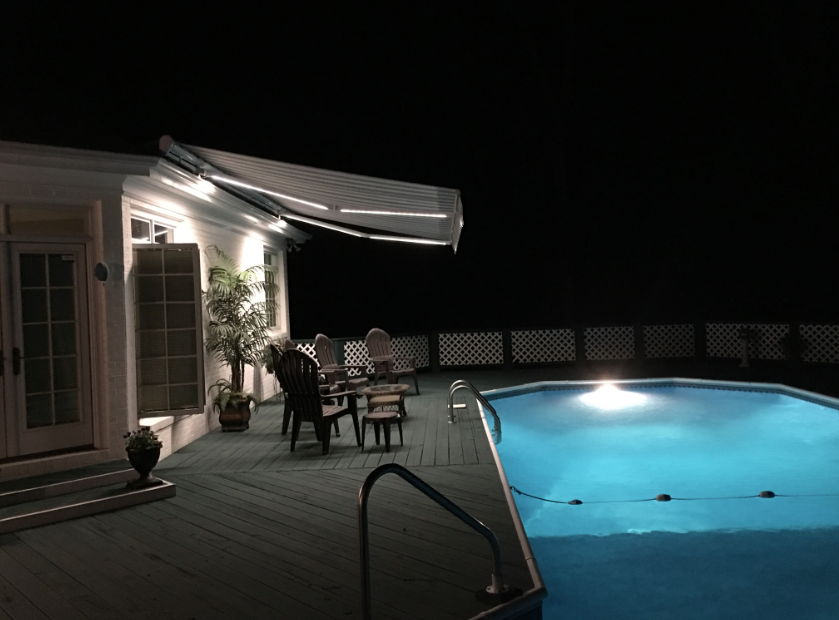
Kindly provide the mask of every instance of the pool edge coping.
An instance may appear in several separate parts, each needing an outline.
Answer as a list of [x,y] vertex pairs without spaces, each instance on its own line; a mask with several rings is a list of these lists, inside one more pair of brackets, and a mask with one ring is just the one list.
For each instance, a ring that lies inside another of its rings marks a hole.
[[548,593],[531,546],[525,531],[502,464],[482,406],[478,400],[478,406],[485,433],[493,456],[517,535],[531,579],[533,583],[533,587],[517,598],[472,617],[470,620],[500,620],[504,618],[514,618],[541,605],[541,601],[545,599]]

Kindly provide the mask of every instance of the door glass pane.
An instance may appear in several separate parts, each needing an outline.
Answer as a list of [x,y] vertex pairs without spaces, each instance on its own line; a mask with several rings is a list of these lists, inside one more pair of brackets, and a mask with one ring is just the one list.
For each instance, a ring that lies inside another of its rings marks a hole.
[[[54,355],[71,355],[77,353],[75,331],[75,323],[54,323],[52,326],[52,351]],[[31,355],[31,348],[28,353]]]
[[67,286],[72,287],[74,284],[74,255],[65,255],[51,254],[49,257],[49,279],[50,287],[62,287]]
[[81,417],[79,407],[79,394],[78,390],[70,390],[72,391],[57,392],[54,399],[55,409],[55,424],[63,424],[80,421]]
[[45,259],[44,255],[34,254],[24,254],[20,256],[21,281],[25,282],[24,286],[33,287],[42,287],[46,286],[46,280]]
[[78,388],[76,356],[72,357],[62,357],[53,359],[53,390],[65,390]]
[[81,419],[79,360],[77,341],[75,258],[74,254],[46,253],[20,253],[21,308],[23,327],[23,364],[26,410],[26,428],[35,428],[77,422]]
[[72,321],[75,317],[75,290],[71,288],[63,288],[59,289],[50,289],[50,305],[51,319],[57,321]]
[[25,388],[26,394],[49,392],[51,384],[50,365],[50,360],[46,358],[39,359],[24,359],[23,368],[25,375]]
[[27,428],[37,428],[53,425],[52,412],[51,393],[36,395],[27,395],[26,400],[26,416]]
[[32,358],[45,357],[49,357],[49,327],[45,322],[44,324],[24,325],[23,329],[24,335],[24,340],[27,344],[26,351],[27,357]]
[[47,307],[47,296],[46,289],[25,289],[21,291],[22,301],[22,319],[24,323],[46,322],[48,318]]

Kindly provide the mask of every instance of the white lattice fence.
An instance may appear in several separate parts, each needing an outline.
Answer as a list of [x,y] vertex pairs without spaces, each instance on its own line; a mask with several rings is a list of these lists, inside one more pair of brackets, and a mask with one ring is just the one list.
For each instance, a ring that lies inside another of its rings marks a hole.
[[[425,333],[417,335],[394,337],[392,343],[394,355],[414,357],[418,368],[425,368],[430,366],[430,358],[428,337]],[[398,360],[395,365],[395,369],[401,369],[409,366],[408,361]]]
[[634,332],[633,327],[629,326],[614,327],[586,328],[585,333],[586,360],[601,360],[632,359],[635,355]]
[[502,332],[439,333],[439,353],[441,366],[503,365],[503,343]]
[[694,329],[692,324],[675,324],[673,325],[666,325],[644,326],[644,339],[645,357],[650,358],[670,358],[693,357],[695,353]]
[[575,335],[573,329],[555,329],[553,330],[524,330],[511,332],[513,364],[568,361],[576,361]]
[[[428,339],[426,334],[403,336],[392,338],[393,355],[414,357],[418,368],[426,368],[430,366],[430,357]],[[347,365],[366,365],[368,374],[372,374],[375,370],[369,360],[369,355],[364,340],[344,341],[344,360]],[[397,360],[395,364],[396,370],[408,367],[409,363],[405,360]],[[351,375],[355,375],[358,371],[352,370]]]
[[839,363],[839,325],[800,325],[800,335],[807,341],[809,345],[801,355],[802,360],[808,362]]
[[297,343],[297,349],[307,354],[315,360],[318,364],[318,368],[320,368],[320,365],[316,355],[314,342],[309,343]]
[[738,334],[741,329],[750,329],[755,331],[758,337],[750,343],[749,354],[752,358],[761,359],[782,360],[786,357],[783,349],[780,344],[780,340],[789,334],[789,325],[783,324],[728,324],[708,323],[706,327],[706,349],[709,357],[740,357],[742,353],[742,345]]
[[[348,365],[366,365],[367,369],[367,374],[372,374],[374,370],[372,364],[370,363],[367,348],[364,340],[353,340],[344,342],[344,363]],[[351,376],[361,373],[353,369],[350,373]]]

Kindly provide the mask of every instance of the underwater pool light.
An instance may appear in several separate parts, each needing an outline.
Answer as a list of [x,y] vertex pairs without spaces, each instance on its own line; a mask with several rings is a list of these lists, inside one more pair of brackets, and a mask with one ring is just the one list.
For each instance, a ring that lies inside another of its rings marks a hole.
[[618,389],[614,384],[606,383],[599,387],[597,390],[581,395],[580,398],[583,402],[590,406],[605,410],[616,410],[641,404],[646,400],[646,396],[641,394]]

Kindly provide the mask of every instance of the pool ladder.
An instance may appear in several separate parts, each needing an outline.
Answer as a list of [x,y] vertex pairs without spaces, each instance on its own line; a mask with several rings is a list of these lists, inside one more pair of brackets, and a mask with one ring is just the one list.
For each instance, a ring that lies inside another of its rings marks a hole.
[[465,380],[458,380],[453,383],[450,388],[448,398],[448,423],[452,424],[458,422],[454,410],[453,396],[456,391],[460,389],[466,389],[472,392],[480,404],[492,414],[494,421],[494,427],[492,432],[496,445],[501,443],[501,424],[500,419],[495,409],[475,387],[469,382]]
[[371,594],[368,513],[367,507],[370,493],[376,481],[385,474],[392,473],[398,475],[484,537],[490,545],[492,554],[492,572],[490,585],[476,593],[476,597],[483,602],[495,605],[505,603],[522,595],[522,591],[517,588],[511,588],[503,583],[500,543],[492,530],[403,466],[391,463],[378,467],[368,475],[359,491],[358,502],[358,517],[360,552],[362,604],[362,619],[368,620],[372,619],[372,599]]

